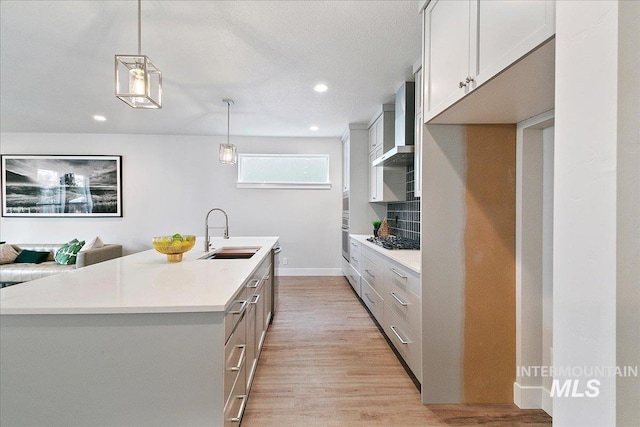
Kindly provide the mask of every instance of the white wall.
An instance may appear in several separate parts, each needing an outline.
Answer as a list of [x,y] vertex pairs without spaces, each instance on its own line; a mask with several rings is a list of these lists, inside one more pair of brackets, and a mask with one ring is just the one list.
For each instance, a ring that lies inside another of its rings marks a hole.
[[422,273],[422,373],[422,402],[426,404],[441,403],[457,403],[463,401],[463,390],[462,386],[465,265],[464,241],[465,213],[465,180],[466,172],[465,149],[465,127],[456,125],[424,125],[422,159],[423,163],[421,223]]
[[[553,345],[554,366],[600,367],[616,365],[616,206],[617,92],[618,88],[617,65],[618,3],[613,1],[559,1],[557,5],[556,65],[554,178]],[[598,397],[553,397],[554,426],[616,426],[616,378],[611,376],[601,377]],[[580,381],[579,392],[583,392],[590,376],[569,377]]]
[[[619,76],[620,80],[618,88],[618,153],[617,212],[618,218],[617,267],[617,313],[616,326],[617,340],[616,357],[618,366],[640,365],[640,260],[640,72],[640,25],[640,1],[626,1],[620,3],[619,24]],[[636,377],[618,378],[616,386],[617,398],[616,422],[619,427],[634,427],[640,424],[640,378]]]
[[[219,207],[228,212],[230,236],[278,235],[283,249],[280,259],[288,257],[288,265],[280,265],[282,274],[340,274],[341,174],[341,144],[339,138],[296,138],[232,137],[240,153],[330,153],[330,176],[333,186],[328,190],[236,189],[237,167],[219,163],[217,159],[218,145],[225,137],[200,136],[74,134],[5,134],[0,135],[0,154],[98,154],[123,156],[123,218],[0,218],[0,239],[16,243],[24,242],[43,243],[67,241],[75,237],[87,239],[99,234],[104,241],[123,244],[125,253],[131,253],[151,248],[152,236],[177,233],[203,235],[205,215],[210,208]],[[223,224],[223,217],[212,213],[210,225]]]

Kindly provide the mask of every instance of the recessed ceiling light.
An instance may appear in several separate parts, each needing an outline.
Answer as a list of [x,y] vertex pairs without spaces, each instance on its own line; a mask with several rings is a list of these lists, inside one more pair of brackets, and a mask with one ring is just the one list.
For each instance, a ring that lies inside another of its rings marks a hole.
[[314,91],[319,92],[324,92],[328,90],[328,86],[322,83],[319,83],[321,84],[317,84],[314,88]]
[[319,129],[319,127],[314,125],[309,128],[312,131],[318,131]]
[[101,115],[94,115],[93,118],[94,120],[102,122],[106,121],[106,117]]

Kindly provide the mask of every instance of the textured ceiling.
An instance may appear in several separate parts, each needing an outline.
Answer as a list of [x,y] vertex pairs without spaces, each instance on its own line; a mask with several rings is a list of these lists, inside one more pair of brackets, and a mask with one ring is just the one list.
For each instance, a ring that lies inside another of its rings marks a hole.
[[[127,133],[201,135],[221,135],[227,132],[226,106],[222,98],[233,98],[236,104],[231,107],[231,134],[273,136],[339,136],[350,122],[367,122],[381,104],[393,100],[393,94],[403,81],[411,78],[413,64],[420,58],[421,24],[417,1],[142,1],[142,51],[163,71],[163,110],[133,110],[114,96],[114,54],[137,54],[137,1],[118,1],[17,1],[1,0],[0,60],[1,132]],[[311,90],[317,82],[325,82],[330,90],[320,94]],[[107,116],[107,122],[96,122],[91,118],[95,113]],[[319,131],[309,130],[310,125],[318,125]]]

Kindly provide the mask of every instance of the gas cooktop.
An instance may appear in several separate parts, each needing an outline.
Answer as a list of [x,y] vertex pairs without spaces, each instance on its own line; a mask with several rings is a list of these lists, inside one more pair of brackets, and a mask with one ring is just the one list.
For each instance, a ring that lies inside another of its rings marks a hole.
[[393,236],[388,237],[371,237],[367,238],[367,242],[368,241],[389,250],[403,249],[418,250],[420,249],[420,244],[419,240],[415,240],[409,239]]

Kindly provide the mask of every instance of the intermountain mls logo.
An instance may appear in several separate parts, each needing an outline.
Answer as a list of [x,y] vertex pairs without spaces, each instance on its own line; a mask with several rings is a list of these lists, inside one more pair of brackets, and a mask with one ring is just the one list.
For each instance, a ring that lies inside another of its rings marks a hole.
[[616,377],[638,377],[638,366],[525,366],[517,366],[517,377],[548,377],[552,378],[552,383],[550,393],[550,397],[557,397],[594,398],[600,396],[600,388],[601,382],[599,378]]

